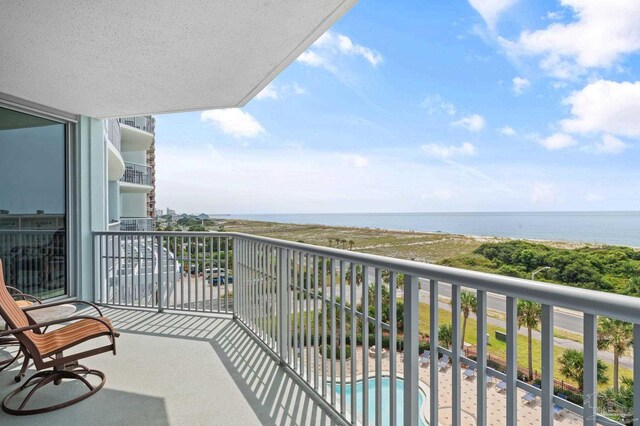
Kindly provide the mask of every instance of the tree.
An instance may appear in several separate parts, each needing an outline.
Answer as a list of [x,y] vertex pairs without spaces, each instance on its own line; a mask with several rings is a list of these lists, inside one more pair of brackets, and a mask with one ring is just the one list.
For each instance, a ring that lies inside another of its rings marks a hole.
[[[560,366],[560,373],[567,378],[574,381],[578,384],[580,390],[583,391],[584,353],[574,349],[568,349],[559,357],[558,362]],[[608,383],[608,378],[606,375],[607,366],[602,360],[598,359],[597,362],[597,383],[602,385]]]
[[518,327],[527,327],[528,331],[528,365],[529,381],[533,380],[533,371],[532,348],[532,330],[538,327],[541,319],[541,305],[537,303],[521,299],[519,299],[517,305]]
[[635,276],[630,279],[630,280],[625,286],[622,290],[623,294],[624,294],[636,297],[640,297],[640,276]]
[[613,351],[614,360],[613,375],[613,386],[614,392],[618,392],[619,388],[619,358],[625,354],[633,343],[633,328],[632,324],[619,320],[601,317],[598,322],[598,349],[603,350],[611,348]]
[[353,247],[355,243],[353,240],[349,240],[348,242],[349,246],[349,250],[353,250]]
[[453,331],[452,324],[448,323],[440,324],[438,334],[439,346],[442,346],[448,349],[452,347]]
[[464,347],[464,342],[465,336],[468,317],[469,317],[471,312],[476,313],[477,305],[477,298],[476,294],[468,291],[462,291],[460,298],[460,306],[463,317],[462,334],[462,347]]

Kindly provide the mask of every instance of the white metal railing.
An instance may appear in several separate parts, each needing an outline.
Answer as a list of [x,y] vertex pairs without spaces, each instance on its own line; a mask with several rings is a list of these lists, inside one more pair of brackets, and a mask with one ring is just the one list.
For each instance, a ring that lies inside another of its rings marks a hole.
[[150,186],[152,185],[151,166],[144,164],[135,163],[127,161],[125,161],[125,170],[123,175],[120,179],[121,182],[125,182],[130,183]]
[[[201,250],[204,269],[217,265],[205,260],[216,253],[234,261],[225,265],[225,276],[233,276],[232,288],[218,289],[218,302],[221,294],[229,312],[279,357],[282,363],[296,374],[347,422],[417,425],[426,420],[433,425],[438,424],[439,401],[438,356],[451,356],[451,418],[454,425],[462,425],[461,396],[461,363],[476,369],[477,424],[487,424],[487,380],[493,377],[506,383],[506,424],[517,424],[519,400],[516,389],[522,389],[540,398],[540,420],[543,425],[553,425],[555,404],[582,417],[584,424],[619,424],[596,412],[597,402],[596,362],[597,316],[604,316],[634,323],[634,376],[640,365],[640,299],[624,296],[385,257],[235,233],[105,233],[96,233],[96,251],[102,272],[117,264],[126,251],[122,243],[134,246],[142,241],[153,247],[170,247],[156,258],[160,270],[168,264],[194,265],[184,250]],[[554,344],[553,339],[554,307],[562,307],[584,313],[584,406],[578,406],[554,394]],[[421,282],[429,284],[430,342],[438,342],[438,303],[440,285],[451,286],[452,348],[432,347],[426,410],[418,404],[422,386],[419,377],[419,289]],[[541,303],[542,382],[539,388],[517,379],[517,302],[519,298]],[[487,293],[506,296],[507,373],[487,367]],[[200,293],[195,293],[195,304],[176,303],[176,294],[194,288],[194,284],[184,282],[182,273],[152,278],[158,298],[154,307],[201,311],[200,297],[208,298],[213,290],[204,291],[211,281],[192,274],[200,269],[190,269],[186,275],[204,286]],[[460,295],[463,287],[477,293],[477,359],[466,358],[461,350]],[[114,288],[122,288],[123,277],[100,272],[97,301],[116,305]],[[634,406],[633,419],[640,416],[640,380],[635,380]],[[207,239],[223,243],[223,251],[205,245]],[[383,381],[389,379],[389,400],[383,400]],[[389,404],[389,418],[381,418],[383,404]],[[402,292],[397,296],[396,286],[403,277]],[[130,298],[125,304],[140,305],[139,301]],[[371,408],[368,384],[372,382]],[[365,383],[360,393],[356,392],[359,383]],[[121,248],[109,251],[109,243]],[[403,393],[397,391],[402,377]],[[347,345],[352,345],[351,355],[347,354]],[[405,415],[397,419],[400,408]],[[361,281],[366,285],[350,285]]]
[[153,231],[153,218],[141,218],[121,217],[119,222],[117,222],[118,226],[117,229],[112,229],[109,226],[109,230],[134,231]]
[[126,125],[137,128],[144,131],[152,133],[154,130],[153,121],[151,116],[136,116],[138,117],[133,117],[119,118],[118,121]]

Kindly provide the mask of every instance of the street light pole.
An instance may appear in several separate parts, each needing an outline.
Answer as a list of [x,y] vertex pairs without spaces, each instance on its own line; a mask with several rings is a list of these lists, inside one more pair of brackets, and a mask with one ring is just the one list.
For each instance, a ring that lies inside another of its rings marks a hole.
[[531,276],[531,280],[535,280],[535,275],[540,272],[544,270],[547,270],[551,268],[550,266],[544,266],[534,271]]

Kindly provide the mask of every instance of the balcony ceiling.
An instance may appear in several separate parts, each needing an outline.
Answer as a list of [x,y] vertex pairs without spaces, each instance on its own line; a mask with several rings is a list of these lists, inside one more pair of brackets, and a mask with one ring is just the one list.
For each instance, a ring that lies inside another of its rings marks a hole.
[[93,1],[59,0],[54,2],[1,0],[0,25],[0,92],[70,113],[104,118],[242,106],[248,102],[348,10],[357,0],[209,1],[201,0]]

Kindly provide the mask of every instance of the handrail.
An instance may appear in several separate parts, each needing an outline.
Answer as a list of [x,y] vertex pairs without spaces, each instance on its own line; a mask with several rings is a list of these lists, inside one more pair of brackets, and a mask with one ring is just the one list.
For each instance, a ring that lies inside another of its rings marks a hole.
[[[147,235],[197,237],[209,236],[237,237],[252,241],[274,245],[283,248],[303,251],[316,255],[329,257],[350,262],[361,263],[406,274],[470,287],[476,289],[583,312],[636,323],[640,323],[640,298],[604,292],[493,274],[383,256],[350,251],[341,249],[324,247],[235,232],[191,232],[169,231],[157,232],[130,232],[139,235]],[[127,231],[101,231],[93,234],[104,235],[126,233]]]

